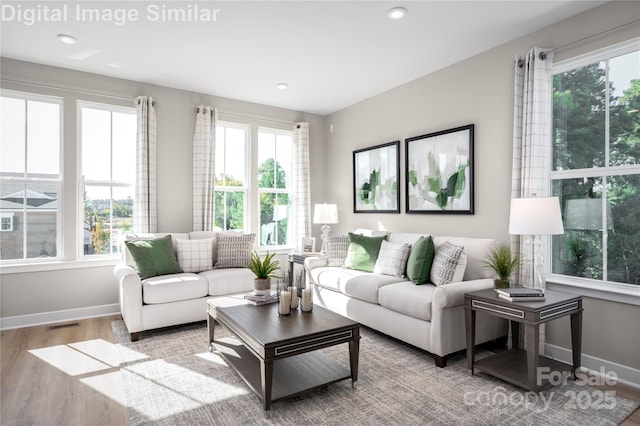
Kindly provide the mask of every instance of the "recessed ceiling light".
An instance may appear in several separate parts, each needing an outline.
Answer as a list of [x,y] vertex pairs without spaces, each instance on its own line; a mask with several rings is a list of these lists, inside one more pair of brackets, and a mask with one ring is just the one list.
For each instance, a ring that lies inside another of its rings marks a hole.
[[65,34],[58,34],[57,36],[60,41],[67,44],[73,44],[77,43],[77,39],[73,36]]
[[288,88],[288,84],[286,83],[279,83],[275,86],[279,89],[284,90]]
[[388,17],[395,20],[403,18],[406,15],[407,11],[404,7],[394,7],[387,12]]

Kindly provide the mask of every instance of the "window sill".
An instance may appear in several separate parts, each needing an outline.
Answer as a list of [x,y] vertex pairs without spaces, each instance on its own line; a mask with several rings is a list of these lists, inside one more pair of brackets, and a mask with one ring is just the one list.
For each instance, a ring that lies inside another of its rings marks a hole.
[[89,268],[114,266],[122,261],[119,256],[117,257],[113,257],[97,259],[77,260],[62,260],[43,262],[38,262],[0,265],[0,274],[4,275],[6,274],[27,273],[60,270],[78,269]]
[[547,279],[547,288],[553,290],[562,291],[580,294],[587,297],[634,305],[640,304],[640,286],[625,284],[613,284],[601,281],[585,279],[579,279],[565,276],[555,275],[550,275]]

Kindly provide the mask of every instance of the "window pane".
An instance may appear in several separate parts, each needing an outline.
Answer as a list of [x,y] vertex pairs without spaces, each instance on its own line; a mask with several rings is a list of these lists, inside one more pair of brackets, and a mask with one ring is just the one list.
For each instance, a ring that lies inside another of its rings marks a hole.
[[605,166],[605,148],[606,72],[605,63],[601,62],[556,75],[553,80],[553,170],[561,170],[600,167]]
[[30,174],[47,175],[50,177],[56,177],[59,175],[60,145],[60,105],[47,102],[27,101],[27,172]]
[[236,191],[215,191],[215,226],[220,228],[223,230],[244,230],[244,192]]
[[91,180],[111,180],[111,113],[108,111],[83,107],[82,110],[82,172],[84,179]]
[[107,254],[111,253],[111,188],[99,186],[86,186],[84,193],[84,243],[84,255],[99,254]]
[[640,285],[640,190],[640,175],[632,175],[630,176],[618,176],[608,178],[609,185],[607,193],[610,201],[612,220],[608,227],[607,261],[608,269],[607,277],[609,281]]
[[611,89],[610,106],[610,165],[640,164],[640,52],[633,52],[628,54],[614,58],[609,61],[609,77]]
[[3,184],[0,187],[0,193],[2,209],[1,209],[3,217],[12,217],[13,227],[11,231],[0,232],[0,259],[4,260],[15,259],[22,259],[24,255],[24,204],[25,186],[17,184]]
[[228,186],[244,186],[245,172],[245,151],[246,133],[244,129],[231,128],[227,128],[226,135],[224,159],[225,157],[225,171],[227,179],[225,184]]
[[260,198],[260,245],[264,246],[269,245],[285,245],[287,242],[287,228],[289,212],[289,207],[288,202],[289,198],[288,194],[261,193]]
[[276,156],[275,134],[271,133],[261,132],[259,133],[258,156],[258,186],[261,188],[275,188],[274,173],[274,160]]
[[3,175],[10,173],[15,173],[24,174],[25,170],[25,109],[26,101],[7,97],[1,97],[0,156],[0,169]]
[[283,135],[279,134],[276,139],[277,153],[277,159],[278,163],[283,170],[283,174],[278,174],[277,187],[280,188],[290,188],[290,181],[292,174],[292,169],[293,143],[293,139],[291,135]]
[[112,213],[113,217],[112,220],[113,224],[111,238],[111,244],[113,251],[119,253],[124,243],[124,236],[133,232],[133,210],[134,188],[115,187],[113,190]]
[[57,257],[57,205],[58,193],[56,185],[27,185],[25,198],[27,219],[26,217],[27,235],[26,239],[27,253],[27,258]]
[[[565,234],[553,236],[552,253],[552,273],[597,279],[603,279],[602,262],[603,257],[602,240],[603,236],[602,217],[603,202],[602,197],[602,179],[598,177],[560,180],[552,182],[552,190],[554,195],[559,197],[563,216]],[[607,206],[606,210],[610,210]]]
[[135,114],[131,114],[115,112],[112,114],[113,122],[113,159],[114,163],[112,172],[114,181],[123,182],[135,183],[136,163],[136,147],[137,119]]

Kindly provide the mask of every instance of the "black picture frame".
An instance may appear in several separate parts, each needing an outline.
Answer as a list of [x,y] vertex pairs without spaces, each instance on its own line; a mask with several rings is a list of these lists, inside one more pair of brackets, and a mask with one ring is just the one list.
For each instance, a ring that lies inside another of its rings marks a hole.
[[454,128],[405,139],[405,192],[406,214],[474,214],[474,123]]
[[400,140],[378,145],[353,151],[353,213],[400,213],[400,194],[399,179],[400,173],[399,152]]

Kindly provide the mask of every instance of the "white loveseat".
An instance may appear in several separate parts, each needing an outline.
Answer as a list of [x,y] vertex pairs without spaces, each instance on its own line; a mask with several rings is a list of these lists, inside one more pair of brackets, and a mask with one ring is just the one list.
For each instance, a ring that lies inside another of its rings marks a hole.
[[[436,251],[446,241],[464,248],[467,260],[463,281],[437,286],[430,284],[417,285],[405,278],[360,271],[327,265],[328,257],[315,257],[306,259],[305,266],[307,277],[313,288],[314,303],[395,338],[425,350],[432,354],[438,367],[444,367],[448,355],[466,348],[465,327],[463,302],[465,293],[494,287],[492,273],[486,270],[483,261],[491,249],[499,247],[498,240],[477,238],[432,236]],[[477,313],[476,344],[500,339],[506,343],[508,325],[506,320]],[[414,233],[388,233],[388,242],[413,245],[424,234]]]
[[[115,266],[114,271],[119,287],[119,298],[121,314],[133,341],[138,340],[141,331],[204,320],[206,319],[206,300],[214,296],[252,291],[254,284],[254,274],[247,268],[230,268],[205,270],[197,273],[188,272],[157,276],[141,279],[135,268],[135,263],[128,250],[123,247],[123,262]],[[191,232],[189,233],[164,233],[127,235],[127,240],[147,240],[170,235],[174,252],[177,252],[177,240],[212,239],[212,258],[210,264],[215,266],[217,250],[217,232]]]

